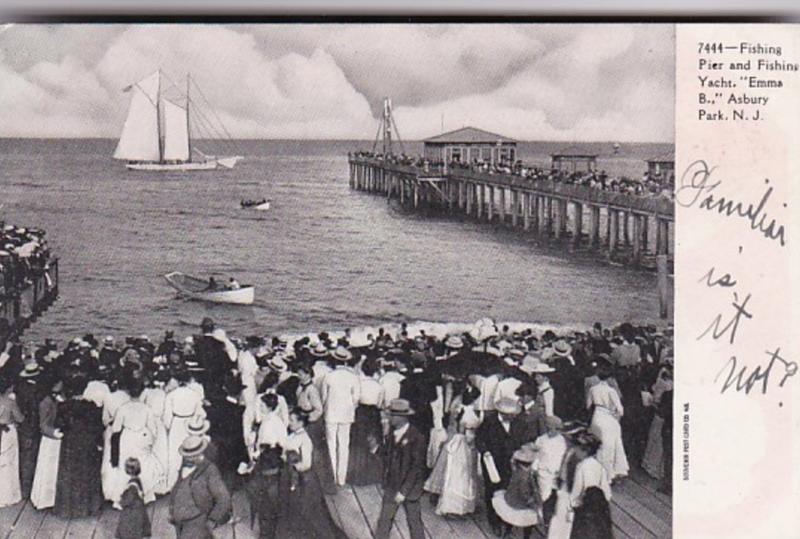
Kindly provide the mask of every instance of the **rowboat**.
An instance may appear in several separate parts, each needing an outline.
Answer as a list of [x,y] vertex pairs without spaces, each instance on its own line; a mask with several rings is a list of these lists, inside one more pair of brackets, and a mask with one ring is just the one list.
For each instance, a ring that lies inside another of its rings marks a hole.
[[243,285],[237,289],[231,289],[219,288],[212,290],[208,289],[208,281],[179,272],[172,272],[165,275],[164,276],[168,283],[179,292],[180,295],[193,299],[217,303],[245,305],[251,305],[254,301],[254,285]]
[[260,211],[265,211],[270,209],[270,201],[266,199],[262,199],[258,201],[248,200],[243,200],[240,204],[242,209],[250,209]]

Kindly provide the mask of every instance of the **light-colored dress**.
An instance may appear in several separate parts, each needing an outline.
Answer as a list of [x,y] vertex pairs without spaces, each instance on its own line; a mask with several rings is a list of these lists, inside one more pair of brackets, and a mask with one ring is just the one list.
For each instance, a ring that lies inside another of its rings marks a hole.
[[19,475],[19,448],[16,424],[23,421],[24,417],[15,400],[0,394],[0,425],[4,425],[8,429],[0,434],[0,507],[5,507],[21,501],[21,489]]
[[[157,433],[157,425],[155,415],[148,405],[139,400],[131,400],[120,407],[117,411],[113,425],[113,432],[120,432],[119,467],[124,470],[124,464],[128,458],[135,458],[139,460],[141,467],[141,473],[139,477],[142,485],[143,499],[146,504],[155,500],[157,486],[161,483],[164,470],[155,455],[153,449]],[[118,503],[128,483],[127,477],[123,476],[116,489],[114,502]]]
[[[661,432],[663,427],[664,421],[662,417],[656,413],[653,417],[649,430],[647,443],[642,463],[643,469],[655,479],[662,479],[664,471],[663,466],[663,446]],[[662,378],[663,369],[653,387],[653,405],[657,411],[661,397],[665,391],[672,390],[672,382]]]
[[58,467],[62,435],[56,431],[55,424],[57,409],[56,400],[49,394],[41,402],[39,406],[39,421],[42,434],[36,465],[30,498],[34,508],[41,510],[55,506],[56,489],[58,473]]
[[624,410],[618,393],[605,382],[602,381],[589,389],[587,397],[587,407],[594,407],[590,428],[590,432],[599,438],[601,442],[597,455],[597,459],[605,468],[610,478],[626,476],[629,470],[629,466],[623,445],[621,429],[619,419],[623,414]]
[[111,463],[111,437],[113,433],[113,423],[117,411],[122,405],[131,399],[127,392],[121,390],[117,390],[110,393],[105,400],[103,404],[102,417],[105,428],[101,470],[101,478],[103,495],[106,500],[113,501],[117,498],[117,492],[118,486],[123,480],[127,480],[127,476],[124,472],[124,466],[113,467]]
[[161,481],[156,487],[156,494],[165,494],[169,492],[168,477],[167,471],[169,467],[169,446],[167,429],[164,423],[164,412],[166,397],[166,393],[164,389],[160,387],[154,387],[145,389],[142,396],[143,401],[148,405],[154,414],[156,432],[152,451],[159,463],[163,472]]
[[205,417],[202,398],[198,392],[187,386],[180,386],[166,394],[164,406],[164,424],[168,431],[168,455],[167,484],[170,490],[177,481],[181,467],[182,459],[179,449],[188,434],[187,428],[193,417],[198,416]]
[[462,406],[460,399],[456,399],[451,408],[451,417],[455,418],[461,413],[457,426],[451,429],[451,437],[441,448],[432,472],[425,484],[425,490],[439,495],[436,510],[436,514],[465,515],[475,511],[478,489],[478,475],[477,452],[474,444],[475,432],[481,422],[481,417],[473,405]]

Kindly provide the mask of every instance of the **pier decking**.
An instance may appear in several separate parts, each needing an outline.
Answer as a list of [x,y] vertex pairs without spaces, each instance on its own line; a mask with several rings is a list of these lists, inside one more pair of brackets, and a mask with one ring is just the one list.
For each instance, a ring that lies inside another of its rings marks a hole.
[[656,255],[665,255],[671,263],[673,254],[674,202],[664,197],[647,197],[546,180],[534,180],[508,174],[492,174],[459,168],[422,167],[398,164],[380,159],[351,155],[349,159],[349,179],[351,188],[383,196],[411,209],[431,208],[529,232],[541,237],[564,242],[573,249],[583,248],[599,252],[604,251],[608,259],[635,266],[654,267]]
[[[656,491],[655,481],[640,472],[632,471],[632,476],[614,486],[611,509],[616,539],[659,539],[671,537],[672,510],[670,497]],[[107,504],[99,517],[69,520],[60,518],[47,511],[37,511],[27,500],[12,506],[0,509],[0,539],[113,539],[119,514]],[[378,486],[356,487],[347,486],[326,499],[334,518],[351,539],[372,539],[381,503],[381,492]],[[494,539],[481,507],[473,516],[460,518],[446,518],[435,514],[426,494],[422,506],[427,539]],[[217,539],[254,539],[258,537],[258,524],[251,528],[249,508],[243,490],[234,493],[234,515],[231,522],[214,530]],[[152,527],[152,537],[160,539],[175,538],[174,530],[168,522],[168,498],[162,498],[148,506]],[[392,539],[409,539],[402,508],[392,532]],[[536,531],[533,538],[543,538],[542,534]],[[306,538],[282,537],[279,539],[302,539]],[[314,515],[303,515],[310,519]]]

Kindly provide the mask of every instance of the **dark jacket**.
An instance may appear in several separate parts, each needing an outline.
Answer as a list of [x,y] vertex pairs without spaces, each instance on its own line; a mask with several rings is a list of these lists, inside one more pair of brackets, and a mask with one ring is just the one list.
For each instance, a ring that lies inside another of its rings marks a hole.
[[194,503],[201,513],[207,515],[207,519],[216,525],[226,522],[230,517],[232,509],[231,497],[223,482],[219,471],[215,465],[207,460],[203,460],[187,478],[180,478],[172,490],[170,501],[170,518],[172,522],[175,511],[175,493],[178,489],[178,485],[186,481],[190,482],[190,486]]
[[482,456],[487,451],[491,454],[500,477],[500,482],[497,488],[505,488],[510,480],[511,474],[511,459],[514,452],[517,448],[510,432],[506,432],[501,423],[497,415],[492,414],[486,416],[483,422],[476,432],[476,446],[478,450],[481,466],[484,466]]
[[129,485],[122,495],[120,502],[122,509],[119,519],[116,534],[116,539],[139,539],[151,536],[151,524],[140,490],[136,485],[129,483]]
[[535,442],[538,437],[546,432],[545,417],[544,410],[538,406],[533,406],[528,410],[524,410],[512,420],[511,424],[510,435],[515,447],[519,447],[527,443]]
[[390,432],[385,441],[383,449],[384,453],[384,472],[382,484],[384,492],[395,493],[400,492],[408,500],[418,500],[422,494],[426,473],[426,446],[425,439],[414,426],[409,424],[408,429],[399,442],[395,442],[394,432]]

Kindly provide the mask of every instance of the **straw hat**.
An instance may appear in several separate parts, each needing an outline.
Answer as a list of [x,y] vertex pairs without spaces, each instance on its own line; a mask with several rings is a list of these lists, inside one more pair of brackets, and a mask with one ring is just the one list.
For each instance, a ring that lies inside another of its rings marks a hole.
[[200,436],[190,435],[184,440],[179,449],[180,454],[185,457],[190,457],[202,455],[208,445],[208,439],[204,436]]
[[451,335],[446,339],[444,343],[446,347],[453,349],[461,349],[464,345],[463,341],[460,336],[456,335]]
[[31,361],[26,361],[23,369],[18,376],[25,378],[34,377],[39,375],[41,371],[37,362],[35,360]]
[[210,422],[206,419],[199,415],[195,415],[190,421],[186,428],[189,435],[201,436],[209,431],[210,427]]
[[329,351],[323,342],[318,342],[314,348],[310,350],[310,354],[315,357],[324,358],[329,355]]
[[521,366],[519,368],[521,371],[529,375],[534,373],[537,366],[541,363],[541,359],[534,355],[528,354],[523,358]]
[[286,371],[288,367],[287,364],[281,355],[276,355],[272,358],[267,361],[269,367],[276,371],[281,372]]
[[572,348],[564,339],[556,341],[553,345],[553,352],[557,355],[563,357],[570,355]]
[[398,399],[400,398],[391,400],[387,411],[390,415],[407,416],[414,415],[414,411],[411,407],[409,401],[405,399]]
[[351,352],[343,346],[339,346],[332,352],[331,357],[335,360],[342,363],[350,361],[353,357]]
[[542,362],[540,362],[533,366],[532,374],[546,374],[555,372],[555,369],[547,364]]
[[521,411],[521,407],[518,401],[508,398],[501,398],[496,405],[497,412],[502,414],[509,415],[518,415]]
[[536,459],[537,456],[535,451],[531,448],[527,446],[523,446],[514,452],[512,458],[516,461],[529,464],[533,463]]

